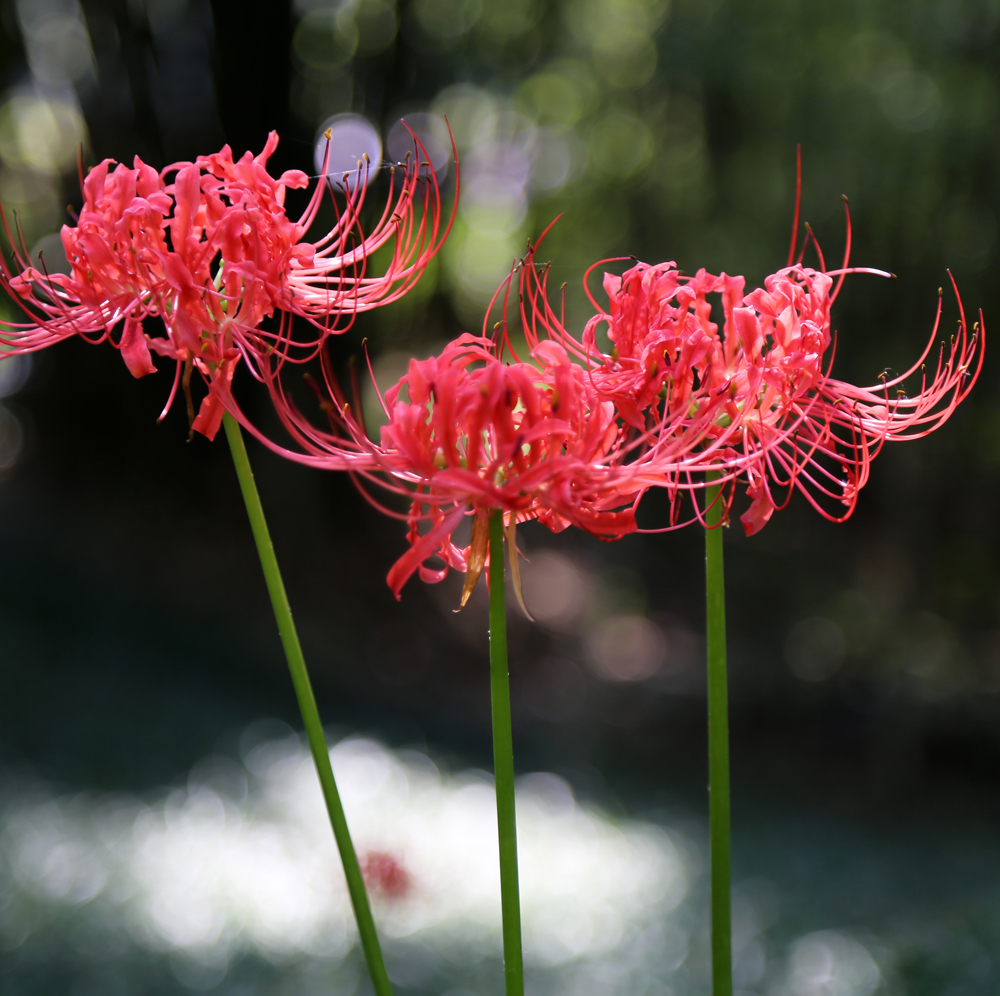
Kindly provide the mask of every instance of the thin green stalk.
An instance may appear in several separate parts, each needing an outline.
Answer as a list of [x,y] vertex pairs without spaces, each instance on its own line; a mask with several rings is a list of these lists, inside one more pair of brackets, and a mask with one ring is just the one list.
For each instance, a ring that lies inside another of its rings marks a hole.
[[517,856],[512,729],[507,648],[502,511],[495,511],[489,521],[490,563],[489,571],[490,625],[490,663],[492,720],[499,845],[505,988],[505,996],[523,996],[524,989]]
[[710,823],[711,933],[713,996],[732,996],[731,935],[731,882],[729,742],[724,570],[723,563],[723,530],[719,525],[725,510],[718,484],[706,488],[706,522],[711,528],[705,529],[706,551],[706,602]]
[[307,736],[320,781],[334,835],[340,854],[364,954],[377,996],[392,996],[392,989],[385,966],[360,867],[353,845],[331,765],[328,747],[299,640],[240,428],[237,422],[227,412],[223,421],[284,650]]

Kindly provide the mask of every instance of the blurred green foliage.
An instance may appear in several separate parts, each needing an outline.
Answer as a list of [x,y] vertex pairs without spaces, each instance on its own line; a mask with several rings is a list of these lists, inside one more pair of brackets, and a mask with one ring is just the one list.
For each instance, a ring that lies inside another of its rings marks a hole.
[[[568,323],[578,330],[590,311],[580,285],[584,268],[617,254],[745,275],[751,287],[785,262],[793,208],[795,145],[804,153],[803,209],[830,261],[844,252],[843,194],[854,219],[854,261],[895,272],[895,282],[853,276],[834,309],[839,346],[834,374],[865,384],[908,365],[924,344],[949,267],[971,312],[999,313],[995,274],[1000,203],[997,0],[893,0],[823,5],[795,0],[299,0],[259,21],[233,21],[224,0],[213,0],[214,30],[203,0],[133,0],[126,9],[100,0],[60,7],[60,33],[21,0],[2,40],[11,83],[0,105],[0,199],[17,214],[30,246],[56,229],[64,201],[76,197],[73,149],[81,139],[87,161],[109,154],[128,159],[136,148],[159,163],[205,151],[209,124],[241,152],[276,125],[284,129],[278,167],[309,165],[317,128],[331,116],[349,110],[369,117],[386,137],[401,116],[447,116],[458,147],[462,176],[460,205],[451,238],[415,293],[399,304],[363,317],[336,347],[340,362],[367,336],[379,379],[398,378],[409,355],[424,355],[460,330],[478,330],[487,302],[526,244],[561,214],[545,246],[553,290],[566,281]],[[912,701],[1000,704],[999,536],[1000,408],[991,359],[974,394],[948,426],[927,440],[883,453],[854,522],[838,528],[819,521],[798,501],[749,543],[731,531],[732,625],[746,639],[734,655],[738,689],[773,702],[775,667],[790,695],[820,685],[854,703],[855,685]],[[602,555],[640,580],[635,606],[668,607],[697,628],[701,602],[689,577],[661,569],[665,558],[697,565],[696,535],[623,543]],[[130,36],[145,44],[162,84],[142,116],[140,72],[130,75],[133,117],[111,140],[98,95],[113,77],[113,49],[124,60]],[[195,121],[191,95],[167,84],[176,54],[214,71],[216,109]],[[277,92],[287,120],[252,95]],[[945,334],[958,315],[945,291]],[[194,24],[203,23],[202,49],[189,41]],[[232,65],[258,67],[233,81]],[[748,596],[767,590],[766,608]],[[657,525],[655,498],[645,514]],[[50,82],[63,66],[62,90]],[[365,408],[376,421],[374,396]]]
[[458,144],[466,185],[457,227],[446,252],[441,286],[465,327],[478,327],[483,306],[525,244],[559,214],[563,215],[548,243],[555,284],[568,281],[570,317],[578,323],[588,313],[578,286],[583,267],[607,255],[633,254],[648,261],[675,259],[682,267],[743,272],[753,283],[784,262],[792,212],[795,145],[804,147],[804,218],[813,224],[828,255],[839,259],[843,244],[842,193],[849,197],[855,222],[855,261],[894,270],[901,280],[893,287],[849,286],[842,311],[856,326],[863,311],[881,327],[878,349],[861,348],[869,381],[886,365],[901,364],[916,349],[932,317],[935,291],[951,267],[970,305],[986,304],[995,254],[998,84],[996,69],[997,6],[991,0],[827,5],[713,0],[568,0],[564,2],[417,0],[394,11],[384,4],[300,2],[291,104],[301,127],[315,126],[331,113],[354,109],[385,125],[420,106],[448,116]]

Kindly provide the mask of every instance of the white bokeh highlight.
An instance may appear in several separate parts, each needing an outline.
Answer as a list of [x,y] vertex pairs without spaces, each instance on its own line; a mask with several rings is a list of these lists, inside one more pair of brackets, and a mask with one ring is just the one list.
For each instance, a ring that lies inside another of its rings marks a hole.
[[[178,952],[204,964],[224,965],[244,951],[275,960],[299,955],[337,959],[356,941],[352,913],[311,758],[296,736],[260,743],[247,753],[245,770],[223,758],[200,766],[185,790],[175,789],[149,805],[132,798],[44,797],[7,806],[2,817],[2,840],[11,884],[48,907],[74,908],[91,902],[106,923],[123,925],[135,943],[153,951]],[[388,854],[404,872],[409,886],[403,896],[373,896],[381,932],[389,941],[406,939],[442,956],[475,959],[500,952],[501,940],[495,801],[491,777],[479,770],[444,776],[427,757],[414,751],[392,752],[370,740],[350,738],[333,749],[331,756],[359,855]],[[669,919],[687,894],[689,874],[669,834],[651,825],[616,821],[577,802],[565,780],[543,772],[521,779],[518,788],[518,824],[525,952],[529,964],[553,967],[584,957],[603,958],[651,923]]]
[[319,128],[315,144],[314,161],[317,176],[327,175],[330,183],[342,189],[345,185],[352,193],[361,182],[369,186],[379,173],[382,161],[382,142],[379,132],[371,122],[363,116],[351,113],[344,113],[328,118]]

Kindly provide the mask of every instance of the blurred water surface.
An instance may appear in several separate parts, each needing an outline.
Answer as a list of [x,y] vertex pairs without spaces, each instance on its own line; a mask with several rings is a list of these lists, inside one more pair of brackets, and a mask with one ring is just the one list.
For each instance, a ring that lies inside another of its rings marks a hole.
[[[241,756],[210,755],[193,767],[186,784],[144,794],[58,794],[36,778],[8,777],[0,811],[0,925],[6,993],[51,991],[69,984],[72,992],[365,992],[368,987],[357,951],[352,915],[310,756],[300,739],[273,722],[253,724],[240,738]],[[796,996],[850,996],[933,991],[919,980],[933,973],[954,992],[988,992],[1000,931],[997,854],[958,839],[937,855],[923,835],[903,832],[889,856],[855,827],[803,820],[795,826],[758,825],[740,836],[741,865],[768,864],[783,852],[770,876],[750,875],[737,883],[734,900],[734,962],[739,992]],[[702,826],[618,818],[576,800],[566,780],[539,772],[520,778],[517,803],[524,934],[529,993],[699,993],[708,987]],[[422,751],[391,751],[371,740],[349,737],[330,752],[385,942],[390,974],[401,993],[463,992],[488,995],[501,991],[499,888],[492,780],[481,770],[443,771]],[[824,919],[836,927],[808,929]]]

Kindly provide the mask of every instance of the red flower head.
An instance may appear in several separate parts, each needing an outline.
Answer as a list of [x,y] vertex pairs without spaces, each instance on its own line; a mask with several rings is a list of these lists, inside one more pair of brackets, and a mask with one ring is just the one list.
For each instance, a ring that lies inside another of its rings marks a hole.
[[[672,497],[699,486],[691,476],[709,473],[714,481],[747,477],[752,506],[741,518],[748,535],[763,528],[776,507],[783,507],[797,487],[817,510],[833,521],[843,521],[853,512],[860,489],[867,481],[870,462],[885,441],[922,437],[942,424],[971,390],[983,363],[981,318],[970,334],[960,302],[960,329],[947,348],[942,341],[935,368],[929,376],[925,365],[937,335],[941,303],[928,344],[912,368],[899,377],[870,387],[857,387],[829,376],[836,344],[829,313],[847,273],[889,274],[868,268],[848,268],[851,234],[849,212],[843,267],[828,272],[811,229],[808,237],[819,255],[820,270],[794,263],[794,237],[788,266],[767,278],[764,287],[743,296],[743,277],[713,276],[700,269],[692,278],[679,273],[674,264],[636,264],[620,277],[604,275],[610,305],[605,312],[591,296],[597,314],[587,323],[580,341],[573,338],[548,305],[545,292],[546,269],[534,266],[532,249],[521,274],[521,309],[529,345],[549,335],[586,364],[595,394],[614,403],[620,415],[641,434],[657,433],[643,459],[643,481],[670,489]],[[710,293],[720,293],[724,322],[722,330],[711,319]],[[597,345],[597,328],[606,325],[613,352],[605,355]],[[920,372],[920,391],[908,397],[902,385]],[[774,487],[788,489],[780,503],[774,499]],[[823,503],[830,498],[841,506],[835,513]],[[669,529],[685,524],[672,514]]]
[[[748,536],[763,529],[775,509],[786,506],[797,488],[817,511],[831,521],[844,521],[854,512],[860,490],[867,482],[870,463],[885,442],[919,438],[941,426],[973,388],[985,359],[982,312],[970,335],[957,285],[949,275],[959,308],[959,329],[947,346],[942,339],[934,368],[928,378],[926,361],[933,351],[942,313],[941,289],[933,329],[923,352],[904,374],[868,387],[858,387],[830,376],[836,344],[829,313],[848,273],[890,274],[868,268],[849,268],[852,223],[845,196],[846,240],[842,268],[827,272],[822,251],[810,227],[795,263],[801,195],[801,158],[799,154],[793,229],[786,268],[766,278],[764,289],[753,290],[732,313],[739,341],[737,368],[731,368],[733,400],[743,427],[740,455],[750,482],[751,507],[740,517]],[[810,241],[818,255],[820,270],[804,267],[800,261]],[[903,384],[919,375],[920,391],[908,396]],[[774,488],[785,488],[783,500],[775,501]]]
[[[596,397],[584,370],[555,342],[540,343],[534,352],[535,363],[502,363],[492,339],[464,334],[433,358],[410,361],[408,373],[385,394],[384,405],[389,422],[382,428],[379,446],[368,440],[328,373],[335,432],[313,428],[273,380],[277,410],[304,453],[280,452],[311,465],[348,469],[410,499],[408,550],[393,566],[387,579],[397,597],[406,581],[418,570],[424,581],[441,581],[452,567],[467,572],[463,605],[487,561],[487,517],[496,510],[504,511],[509,535],[517,523],[536,518],[557,532],[573,524],[604,538],[616,538],[635,529],[633,505],[643,485],[625,460],[614,405]],[[462,549],[453,544],[453,533],[467,515],[473,516],[472,544]],[[438,556],[441,568],[427,567],[426,561]]]
[[[149,348],[177,362],[174,386],[163,414],[171,405],[183,372],[186,392],[193,368],[210,384],[200,410],[191,427],[212,438],[218,429],[235,367],[242,356],[254,372],[277,356],[298,361],[313,355],[327,334],[343,330],[355,313],[392,301],[412,285],[443,241],[439,193],[435,178],[409,161],[377,224],[366,235],[359,224],[366,184],[344,185],[346,201],[333,228],[314,243],[303,240],[320,207],[327,184],[318,183],[300,219],[292,222],[284,208],[286,190],[307,187],[309,177],[295,169],[274,179],[265,168],[279,141],[273,131],[260,155],[234,160],[228,145],[218,153],[156,171],[136,158],[132,170],[107,160],[92,169],[83,182],[84,203],[76,226],[63,226],[61,236],[71,274],[50,273],[27,262],[24,253],[16,254],[17,273],[4,266],[1,280],[31,320],[26,323],[3,323],[0,342],[13,350],[32,351],[77,334],[95,343],[110,339],[136,378],[155,371]],[[365,272],[368,255],[395,239],[393,257],[385,274],[374,278]],[[292,338],[291,318],[298,314],[317,329],[305,342]],[[150,337],[142,324],[151,316],[162,320],[166,337]],[[261,328],[263,321],[275,318],[272,331]],[[111,336],[118,325],[122,328],[117,343]]]

